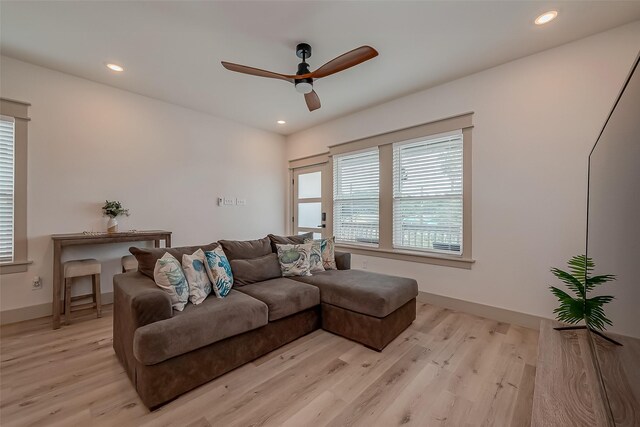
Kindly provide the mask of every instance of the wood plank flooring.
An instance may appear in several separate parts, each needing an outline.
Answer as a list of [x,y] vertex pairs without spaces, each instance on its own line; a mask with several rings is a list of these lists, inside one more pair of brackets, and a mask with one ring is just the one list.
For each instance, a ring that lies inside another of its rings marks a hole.
[[353,426],[530,426],[538,335],[536,331],[438,307],[419,301],[416,322],[380,353],[320,329],[190,392],[151,413],[142,404],[112,349],[112,315],[110,306],[105,306],[101,320],[88,315],[59,330],[50,330],[50,319],[45,318],[2,327],[0,342],[0,422],[1,426],[134,426]]

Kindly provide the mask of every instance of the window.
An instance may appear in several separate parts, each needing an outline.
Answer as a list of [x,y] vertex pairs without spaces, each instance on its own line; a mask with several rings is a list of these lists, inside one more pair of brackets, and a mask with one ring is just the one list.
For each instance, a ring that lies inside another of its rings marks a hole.
[[379,242],[379,153],[377,147],[372,150],[344,155],[334,156],[333,161],[333,231],[337,242],[376,246]]
[[463,206],[463,140],[461,132],[453,135],[427,138],[393,144],[393,247],[402,249],[437,252],[458,255],[462,254]]
[[466,113],[436,121],[331,146],[329,154],[333,159],[333,219],[327,221],[327,235],[335,235],[337,247],[357,254],[470,269],[473,263],[471,239],[472,165],[471,160],[473,113]]
[[0,98],[0,274],[17,273],[27,271],[27,267],[30,263],[27,259],[27,229],[26,225],[27,213],[27,152],[28,130],[28,104],[22,102]]
[[14,117],[0,116],[0,262],[13,262],[14,258],[14,152],[15,130],[15,122]]

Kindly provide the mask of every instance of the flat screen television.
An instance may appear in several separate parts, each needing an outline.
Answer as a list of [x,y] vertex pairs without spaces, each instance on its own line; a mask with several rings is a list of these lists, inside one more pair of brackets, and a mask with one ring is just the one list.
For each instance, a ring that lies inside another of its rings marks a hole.
[[595,274],[616,274],[617,280],[604,285],[601,291],[597,289],[594,293],[612,295],[616,298],[605,306],[605,312],[613,324],[610,331],[640,339],[640,71],[637,58],[618,98],[589,156],[588,183],[587,233],[586,254],[595,261]]

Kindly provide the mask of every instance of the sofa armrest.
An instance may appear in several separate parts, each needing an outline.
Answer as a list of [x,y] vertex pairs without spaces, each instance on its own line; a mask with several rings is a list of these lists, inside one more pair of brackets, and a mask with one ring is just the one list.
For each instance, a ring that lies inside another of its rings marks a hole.
[[114,289],[113,320],[113,346],[116,354],[123,365],[131,381],[136,385],[136,372],[137,362],[133,353],[133,343],[135,331],[140,327],[163,320],[171,318],[173,313],[169,295],[157,287],[153,280],[137,271],[115,275],[113,279]]
[[335,258],[338,271],[339,270],[349,270],[351,266],[351,254],[347,252],[335,251]]
[[172,317],[173,311],[170,296],[165,292],[156,286],[153,280],[138,272],[127,273],[115,275],[113,279],[114,285],[114,303],[119,305],[117,312],[126,316],[134,329],[148,324],[167,319]]

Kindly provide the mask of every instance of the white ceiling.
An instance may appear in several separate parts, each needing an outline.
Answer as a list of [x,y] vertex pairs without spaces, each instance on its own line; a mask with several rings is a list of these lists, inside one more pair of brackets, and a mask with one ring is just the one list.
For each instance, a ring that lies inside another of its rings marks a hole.
[[[595,1],[405,2],[394,1],[376,2],[244,2],[199,2],[183,1],[161,2],[66,2],[4,1],[0,1],[0,48],[2,54],[120,88],[279,133],[289,134],[337,117],[620,25],[640,19],[640,2]],[[323,107],[311,113],[307,110],[303,97],[284,81],[254,77],[226,71],[219,63],[224,60],[284,73],[295,73],[298,60],[294,50],[299,41],[312,44],[313,56],[308,60],[313,70],[339,54],[365,44],[375,47],[381,55],[359,66],[316,82],[315,87]],[[552,8],[559,11],[558,19],[545,26],[536,27],[532,21],[538,14]],[[104,62],[122,63],[126,71],[119,76],[105,68]],[[286,119],[287,125],[276,125],[278,119]]]

